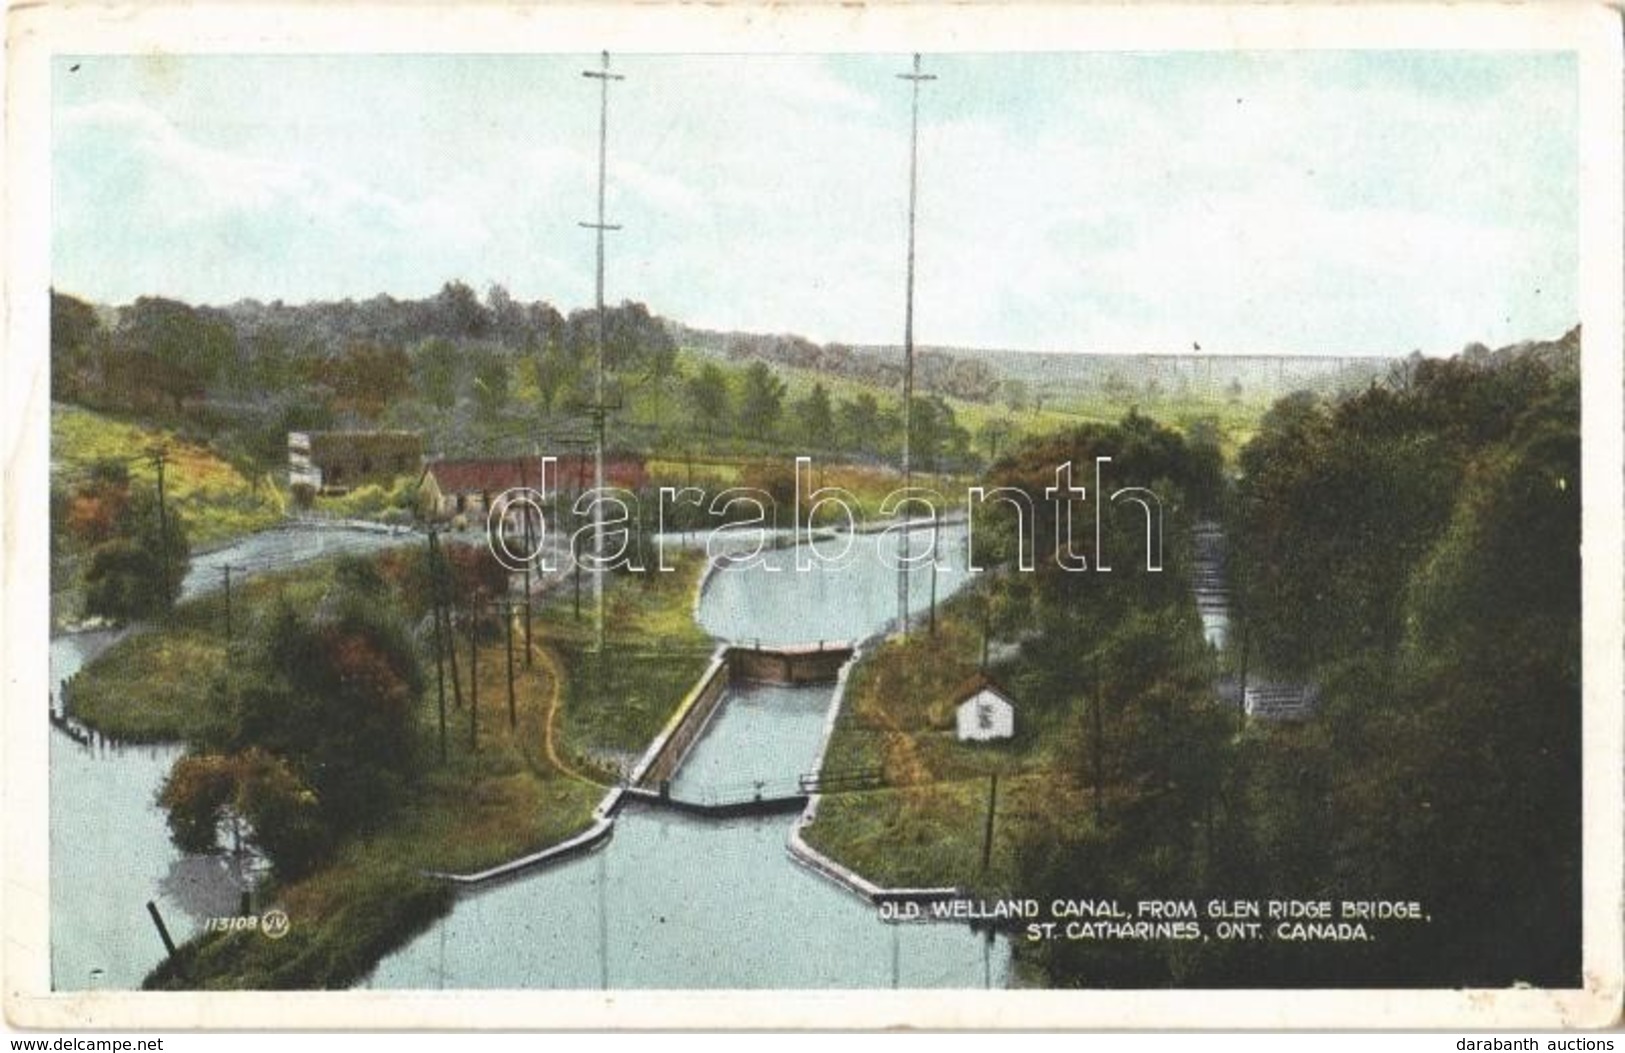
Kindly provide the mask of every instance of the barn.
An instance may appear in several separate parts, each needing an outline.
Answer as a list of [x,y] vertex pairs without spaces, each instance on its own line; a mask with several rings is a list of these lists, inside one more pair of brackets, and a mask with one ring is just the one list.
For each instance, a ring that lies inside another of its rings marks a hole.
[[961,741],[983,741],[1012,738],[1014,732],[1014,702],[994,681],[981,675],[966,684],[955,694],[957,738]]
[[417,474],[422,463],[423,445],[419,433],[403,431],[288,432],[289,486],[304,485],[321,494],[342,494],[361,486],[372,484],[388,486],[399,476]]

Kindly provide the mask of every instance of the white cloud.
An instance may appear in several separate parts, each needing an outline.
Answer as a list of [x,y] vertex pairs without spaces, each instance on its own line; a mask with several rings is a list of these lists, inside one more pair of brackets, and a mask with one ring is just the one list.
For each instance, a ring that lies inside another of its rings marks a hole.
[[[1562,71],[1509,72],[1498,90],[1423,90],[1416,75],[1358,63],[1341,73],[1297,58],[1116,61],[1021,57],[1033,86],[988,56],[934,62],[944,77],[922,98],[918,326],[922,341],[1074,349],[1261,349],[1450,349],[1478,334],[1536,335],[1571,324],[1575,278],[1573,85]],[[157,291],[204,300],[421,294],[454,277],[576,307],[591,300],[591,235],[577,227],[595,208],[597,105],[576,59],[344,62],[265,58],[212,73],[201,64],[155,93],[108,62],[97,93],[65,96],[56,109],[57,268],[63,285],[112,300]],[[608,218],[626,227],[610,241],[609,290],[696,324],[802,332],[817,338],[894,342],[901,332],[908,95],[890,58],[631,56],[612,92]]]

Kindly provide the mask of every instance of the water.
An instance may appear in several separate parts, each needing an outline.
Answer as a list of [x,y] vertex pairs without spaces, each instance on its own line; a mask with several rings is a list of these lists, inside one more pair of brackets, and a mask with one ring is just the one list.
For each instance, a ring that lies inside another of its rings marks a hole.
[[[235,913],[242,879],[226,857],[188,857],[171,847],[162,811],[154,803],[155,793],[183,748],[178,745],[112,745],[99,738],[84,746],[53,726],[49,736],[51,963],[53,989],[134,988],[163,957],[163,946],[144,904],[155,900],[175,940],[186,939],[205,916]],[[68,677],[125,634],[118,630],[60,636],[51,642],[52,673]]]
[[1002,941],[991,945],[965,927],[927,924],[889,925],[878,921],[874,907],[791,862],[784,848],[789,819],[707,820],[631,805],[618,818],[612,840],[598,852],[485,891],[464,895],[448,916],[381,964],[365,986],[387,988],[743,988],[850,988],[1002,986],[1008,979],[1008,954]]
[[[721,567],[709,579],[699,613],[699,624],[715,637],[742,643],[786,644],[860,640],[884,629],[896,618],[898,570],[881,557],[896,551],[896,537],[874,533],[817,541],[817,550],[834,560],[850,539],[852,556],[842,568],[814,563],[810,572],[797,571],[795,550],[787,548],[764,553],[761,565],[750,567]],[[963,525],[946,525],[941,529],[935,575],[939,603],[965,584],[968,577],[968,532]],[[930,607],[933,572],[928,562],[910,570],[910,616],[919,616]],[[924,529],[913,532],[912,543],[922,555],[930,549],[930,530]]]
[[226,547],[193,556],[180,593],[182,600],[191,599],[223,586],[223,567],[231,565],[235,580],[287,568],[326,557],[350,553],[365,554],[404,544],[422,543],[422,536],[408,532],[394,534],[377,531],[330,528],[288,528],[269,530],[247,536]]
[[794,791],[800,775],[810,771],[816,762],[831,698],[829,686],[789,686],[747,683],[729,691],[702,738],[693,747],[672,782],[671,791],[678,799],[703,803],[741,799],[758,785],[765,789],[764,796],[778,796]]
[[[367,986],[418,988],[850,988],[1003,986],[1009,977],[1009,948],[959,926],[882,924],[871,904],[795,864],[785,851],[794,816],[709,820],[631,805],[621,814],[608,845],[596,853],[461,898],[449,916],[380,964]],[[53,730],[50,751],[53,985],[62,990],[136,987],[164,953],[143,905],[155,899],[177,941],[185,940],[207,916],[235,913],[242,880],[225,857],[189,857],[172,849],[154,796],[181,746],[86,748]],[[883,629],[895,615],[896,573],[879,564],[876,534],[855,537],[856,561],[846,568],[796,573],[790,550],[770,554],[767,567],[718,569],[698,611],[701,624],[721,638],[782,643],[861,639]],[[790,782],[814,765],[833,693],[826,687],[745,686],[731,692],[675,781],[674,792],[704,797],[758,781]],[[370,551],[416,539],[379,534],[274,531],[195,559],[182,593],[190,597],[217,586],[226,563],[251,574],[343,551]],[[122,634],[80,633],[51,641],[52,683],[72,674]],[[951,526],[942,533],[937,589],[942,600],[965,582],[965,531]],[[911,611],[922,612],[930,602],[931,570],[912,574]]]
[[[366,985],[389,988],[904,988],[1005,986],[1009,978],[1009,945],[954,925],[882,923],[873,905],[792,861],[785,844],[797,818],[781,816],[712,820],[631,804],[618,817],[612,838],[598,852],[462,897],[447,917],[381,963]],[[710,580],[697,617],[707,630],[726,639],[781,643],[865,638],[884,628],[895,614],[896,575],[877,562],[878,536],[856,537],[858,559],[847,568],[794,572],[791,551],[771,553],[766,566],[720,568]],[[737,789],[761,782],[780,793],[815,765],[833,695],[831,686],[746,685],[732,689],[673,781],[672,795],[684,800],[738,799]],[[938,579],[939,600],[964,583],[965,531],[945,530],[941,550],[951,565]],[[929,605],[929,569],[914,574],[911,610]]]
[[[155,900],[177,944],[195,933],[204,918],[237,914],[241,890],[252,882],[229,855],[190,856],[173,849],[156,794],[183,746],[175,745],[83,745],[55,726],[49,733],[49,808],[52,984],[56,990],[133,989],[164,956],[163,945],[144,905]],[[331,530],[275,530],[253,535],[222,549],[194,557],[180,593],[189,599],[221,586],[223,565],[246,577],[343,552],[367,552],[416,540],[410,535]],[[62,634],[49,642],[52,695],[58,685],[134,629]]]
[[1198,612],[1202,622],[1205,640],[1215,649],[1223,650],[1228,642],[1230,627],[1230,600],[1226,574],[1226,546],[1221,527],[1216,522],[1204,521],[1195,524],[1192,531],[1195,551],[1193,566],[1193,585]]

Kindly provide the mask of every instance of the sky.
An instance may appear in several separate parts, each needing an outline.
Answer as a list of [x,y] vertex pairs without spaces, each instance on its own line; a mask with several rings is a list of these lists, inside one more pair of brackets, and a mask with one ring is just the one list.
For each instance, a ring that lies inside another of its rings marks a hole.
[[[927,54],[920,115],[916,338],[921,344],[1059,351],[1347,354],[1452,353],[1468,343],[1556,337],[1578,321],[1578,94],[1575,56],[1559,52],[1270,52]],[[451,279],[573,309],[594,302],[592,220],[596,204],[599,84],[580,75],[598,56],[59,56],[53,61],[52,283],[59,290],[113,305],[156,294],[198,303],[429,296]],[[910,90],[906,55],[615,56],[609,120],[608,222],[607,300],[634,299],[689,325],[865,343],[902,342]]]

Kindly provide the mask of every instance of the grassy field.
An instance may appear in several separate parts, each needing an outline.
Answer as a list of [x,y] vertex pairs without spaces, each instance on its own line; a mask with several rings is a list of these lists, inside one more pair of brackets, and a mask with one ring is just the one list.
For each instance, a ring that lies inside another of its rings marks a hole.
[[[1069,429],[1084,422],[1117,422],[1133,408],[1187,433],[1200,421],[1215,427],[1226,458],[1231,460],[1255,431],[1259,419],[1274,399],[1263,394],[1246,394],[1234,399],[1221,390],[1193,387],[1185,390],[1173,389],[1154,394],[1142,391],[1116,397],[1103,390],[1080,390],[1051,393],[1041,407],[1012,410],[1002,401],[980,402],[947,397],[957,423],[969,432],[974,450],[985,457],[990,452],[983,436],[989,425],[997,424],[1009,430],[998,449],[1007,450],[1012,443]],[[772,368],[786,383],[786,421],[791,419],[793,405],[811,392],[815,384],[822,384],[836,405],[865,393],[875,396],[883,407],[897,407],[901,393],[886,387],[847,377],[776,364]],[[684,378],[696,373],[702,363],[715,362],[731,375],[743,372],[745,365],[725,362],[693,350],[684,350],[679,357],[679,371]]]
[[[464,706],[457,709],[448,683],[448,762],[437,764],[438,716],[433,673],[420,712],[427,765],[411,799],[381,830],[345,842],[326,866],[303,880],[261,891],[261,908],[279,904],[293,921],[288,937],[273,942],[253,933],[205,933],[151,975],[148,986],[171,988],[315,988],[348,986],[362,978],[377,960],[448,910],[453,897],[445,883],[421,876],[424,870],[463,872],[485,868],[556,843],[586,828],[605,788],[605,755],[641,750],[666,720],[704,666],[710,645],[691,620],[691,602],[701,563],[691,558],[674,573],[613,580],[608,598],[614,629],[604,661],[597,665],[586,653],[590,622],[574,623],[567,592],[559,591],[538,613],[529,668],[525,663],[522,621],[515,619],[514,711],[509,723],[506,637],[500,624],[488,626],[478,645],[478,709],[472,709],[468,637],[458,639]],[[170,624],[126,639],[85,670],[74,685],[73,712],[79,719],[119,739],[172,740],[204,735],[218,717],[216,683],[230,671],[223,631],[223,596],[211,595],[181,605]],[[234,623],[244,627],[282,597],[301,606],[316,603],[332,581],[331,564],[314,565],[248,582],[235,593]],[[470,742],[471,715],[477,715],[477,749]]]
[[[882,789],[827,795],[805,835],[809,844],[875,882],[889,886],[958,886],[993,893],[1012,887],[1017,879],[1014,832],[1088,813],[1082,801],[1052,774],[1056,736],[1037,707],[1021,707],[1015,737],[1007,742],[961,743],[954,734],[954,693],[977,673],[981,637],[969,597],[961,597],[942,610],[936,636],[918,630],[906,641],[893,637],[862,658],[850,674],[846,698],[825,758],[825,771],[879,769],[884,785]],[[993,775],[999,778],[988,867],[982,865],[989,797]],[[995,665],[992,674],[1020,697],[1019,688]]]
[[568,581],[559,587],[536,622],[540,637],[572,673],[566,682],[557,732],[560,751],[572,762],[609,779],[619,774],[618,765],[646,748],[708,664],[714,644],[692,619],[692,600],[705,561],[685,553],[674,560],[675,572],[622,575],[612,579],[606,598],[606,645],[603,654],[595,652],[593,601],[590,579],[583,575],[581,619],[574,618],[573,588]]
[[[178,605],[164,625],[126,637],[84,668],[72,683],[71,712],[78,719],[113,738],[133,742],[196,740],[218,722],[223,678],[229,670],[223,592],[215,591]],[[332,582],[332,564],[319,561],[288,573],[250,579],[233,589],[233,621],[236,633],[249,633],[254,618],[281,597],[298,608],[317,604]]]
[[270,476],[251,480],[202,445],[182,441],[166,430],[126,422],[77,406],[53,403],[51,415],[51,454],[53,477],[71,477],[104,458],[126,462],[133,482],[150,486],[156,483],[155,468],[142,456],[150,447],[164,446],[168,454],[165,478],[166,501],[185,518],[193,546],[209,546],[267,527],[284,517],[285,499]]

